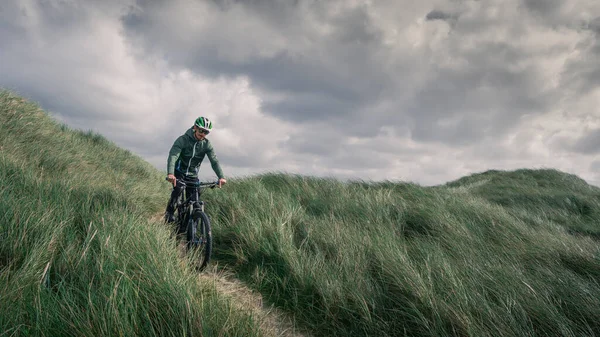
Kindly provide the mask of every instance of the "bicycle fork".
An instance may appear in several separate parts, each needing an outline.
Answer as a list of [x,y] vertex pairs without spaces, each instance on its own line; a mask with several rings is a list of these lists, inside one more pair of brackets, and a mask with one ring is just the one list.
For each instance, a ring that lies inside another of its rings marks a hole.
[[204,227],[201,223],[202,219],[200,214],[204,212],[204,201],[198,201],[193,204],[191,218],[195,224],[194,234],[199,231],[200,237],[199,241],[197,236],[195,234],[193,239],[194,241],[198,240],[196,244],[204,245],[206,239],[205,237],[206,233],[204,233]]

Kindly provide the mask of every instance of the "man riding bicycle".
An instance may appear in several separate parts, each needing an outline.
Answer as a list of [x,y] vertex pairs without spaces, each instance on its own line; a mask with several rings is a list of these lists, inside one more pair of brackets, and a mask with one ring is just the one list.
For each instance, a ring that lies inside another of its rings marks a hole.
[[213,170],[219,179],[219,187],[226,183],[223,172],[213,148],[209,140],[204,137],[209,134],[212,129],[212,121],[204,117],[200,117],[195,120],[193,127],[186,131],[186,133],[177,138],[170,150],[167,165],[167,179],[173,186],[173,190],[165,212],[165,222],[174,222],[174,216],[175,204],[177,199],[183,191],[183,186],[177,186],[176,179],[189,181],[198,182],[198,171],[205,156],[208,156]]

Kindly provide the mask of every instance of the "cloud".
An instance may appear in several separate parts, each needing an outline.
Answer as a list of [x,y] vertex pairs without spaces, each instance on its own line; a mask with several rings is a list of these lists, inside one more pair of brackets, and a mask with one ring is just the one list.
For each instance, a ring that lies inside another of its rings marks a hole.
[[523,2],[526,8],[530,11],[536,14],[547,17],[555,15],[560,11],[564,1],[556,0],[524,0]]
[[600,129],[590,131],[584,135],[573,144],[572,149],[574,151],[586,154],[600,154]]
[[[153,3],[125,16],[123,20],[128,36],[145,50],[167,55],[172,64],[189,68],[206,76],[229,75],[244,75],[261,91],[263,112],[282,120],[308,124],[323,121],[348,128],[367,111],[373,115],[374,125],[362,124],[374,135],[380,121],[397,125],[410,121],[415,139],[422,141],[448,142],[460,145],[488,136],[496,137],[513,129],[523,114],[541,113],[561,99],[558,89],[538,84],[547,82],[548,75],[543,58],[550,60],[573,51],[573,35],[568,32],[550,32],[552,28],[538,24],[526,14],[496,2],[486,6],[474,3],[456,8],[424,11],[425,20],[421,21],[412,17],[398,24],[418,33],[419,37],[401,36],[386,43],[389,32],[386,20],[380,20],[390,8],[402,8],[387,1],[379,6],[360,3],[331,2],[327,4],[302,1],[292,4],[279,3],[275,6],[267,6],[263,3],[225,2],[196,4],[192,7],[186,1],[176,1],[171,7],[161,3]],[[383,101],[395,101],[392,111],[375,109]],[[431,20],[450,19],[457,21],[452,26],[432,24]],[[538,38],[555,38],[551,43],[527,43]],[[181,38],[181,31],[186,31],[194,40]],[[544,10],[535,2],[527,5],[533,9]],[[504,10],[507,16],[499,17],[494,11]],[[526,38],[512,39],[521,34]]]
[[[158,57],[138,58],[121,32],[122,28],[120,18],[125,8],[115,4],[105,7],[90,3],[80,5],[29,2],[2,8],[2,22],[9,29],[0,39],[5,42],[0,51],[0,85],[23,94],[37,101],[59,119],[74,127],[99,132],[119,144],[150,160],[159,168],[166,167],[166,155],[173,141],[190,127],[197,116],[204,114],[215,120],[218,130],[210,137],[229,166],[258,166],[276,152],[270,149],[278,140],[287,137],[286,126],[267,117],[259,111],[259,98],[249,86],[248,80],[241,76],[226,78],[206,78],[184,69],[171,69],[165,61]],[[257,153],[240,150],[245,147],[254,147],[262,149]],[[262,133],[259,126],[270,129],[269,133]]]
[[439,10],[433,10],[427,14],[425,18],[427,19],[425,20],[432,21],[436,20],[449,21],[453,21],[457,20],[459,15],[457,14],[446,13],[446,12]]
[[[253,86],[265,91],[277,93],[272,99],[265,94],[265,112],[283,119],[298,122],[346,115],[350,105],[358,105],[361,101],[372,100],[390,78],[372,59],[380,38],[378,30],[369,19],[366,6],[350,6],[339,9],[320,3],[312,5],[288,5],[264,6],[260,2],[251,6],[243,2],[228,2],[227,6],[218,6],[209,2],[191,6],[185,1],[175,1],[173,5],[165,8],[164,4],[154,4],[124,17],[124,26],[129,37],[147,50],[166,55],[172,64],[191,69],[206,76],[248,76]],[[182,30],[195,37],[192,41],[179,38]],[[182,24],[177,24],[182,16],[199,18]]]
[[217,129],[210,135],[227,174],[246,174],[275,170],[346,178],[401,179],[431,184],[451,180],[478,170],[549,166],[576,173],[587,179],[600,179],[593,165],[600,118],[596,109],[600,104],[600,3],[586,0],[551,1],[521,0],[465,1],[428,0],[416,3],[399,1],[205,1],[175,0],[167,2],[146,0],[116,1],[46,2],[13,0],[0,6],[0,85],[14,89],[34,99],[70,125],[100,132],[164,169],[166,153],[175,138],[185,131],[199,114],[214,119]]

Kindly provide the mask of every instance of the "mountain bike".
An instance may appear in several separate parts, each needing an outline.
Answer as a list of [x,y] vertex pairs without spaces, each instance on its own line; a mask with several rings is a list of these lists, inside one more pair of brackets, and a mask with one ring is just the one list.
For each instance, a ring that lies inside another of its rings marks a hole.
[[212,251],[212,237],[209,217],[204,210],[205,202],[200,199],[203,190],[207,188],[213,188],[219,186],[218,182],[201,183],[198,181],[176,179],[176,186],[180,186],[184,189],[176,201],[175,210],[175,222],[178,228],[178,233],[185,233],[187,252],[197,253],[199,258],[196,266],[198,270],[202,270],[208,265]]

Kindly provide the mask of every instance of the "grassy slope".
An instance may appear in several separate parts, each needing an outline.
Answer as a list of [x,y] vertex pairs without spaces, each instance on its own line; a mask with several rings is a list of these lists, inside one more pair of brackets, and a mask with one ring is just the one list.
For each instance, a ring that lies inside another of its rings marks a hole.
[[[521,170],[512,172],[492,171],[463,178],[443,186],[429,187],[400,183],[351,183],[280,174],[270,174],[231,181],[224,190],[206,192],[207,209],[213,220],[217,262],[232,269],[238,276],[263,293],[267,299],[295,315],[298,323],[316,335],[501,336],[592,336],[600,330],[600,199],[600,191],[576,177],[552,170]],[[97,136],[61,131],[54,125],[47,135],[24,134],[36,120],[30,117],[12,131],[19,142],[0,134],[2,195],[0,221],[10,224],[0,244],[0,293],[8,310],[0,310],[0,326],[26,321],[22,331],[62,332],[68,316],[76,314],[79,334],[120,331],[131,335],[143,330],[180,332],[186,329],[208,329],[173,317],[198,317],[208,304],[227,309],[227,303],[195,284],[189,272],[176,266],[176,254],[163,227],[144,221],[146,214],[162,209],[168,191],[160,185],[162,174]],[[203,318],[214,332],[253,334],[253,321],[242,315],[227,316],[221,313]],[[3,129],[7,118],[21,118],[2,111]],[[28,139],[40,143],[36,148],[25,148]],[[40,217],[34,213],[39,208],[46,210]],[[64,180],[58,175],[74,171]],[[56,154],[64,154],[69,160],[58,159]],[[17,99],[2,97],[3,102]]]
[[600,257],[600,189],[588,185],[579,178],[552,170],[520,170],[513,172],[489,172],[468,177],[444,186],[428,187],[399,183],[343,183],[333,180],[274,174],[244,179],[228,186],[227,193],[207,194],[208,209],[218,211],[213,230],[217,239],[217,256],[235,269],[239,277],[261,290],[268,299],[296,314],[296,319],[318,335],[496,336],[592,336],[600,331]]
[[53,121],[36,106],[6,92],[0,93],[0,240],[0,336],[27,335],[63,336],[107,336],[260,335],[253,318],[232,309],[231,303],[217,294],[213,286],[198,283],[195,273],[181,266],[174,243],[166,226],[149,221],[150,215],[163,210],[169,188],[161,181],[162,175],[146,162],[95,134],[73,131]]

